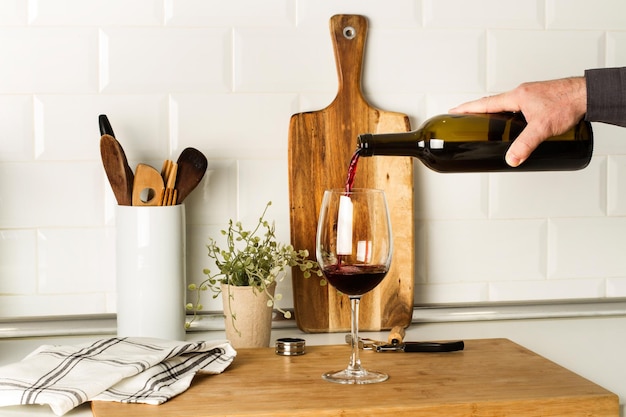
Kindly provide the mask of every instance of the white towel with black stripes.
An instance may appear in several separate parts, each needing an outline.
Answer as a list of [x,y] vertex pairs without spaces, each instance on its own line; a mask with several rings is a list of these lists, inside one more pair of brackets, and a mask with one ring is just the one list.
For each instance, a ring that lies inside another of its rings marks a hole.
[[19,362],[0,367],[0,406],[27,404],[48,404],[56,415],[61,416],[86,401],[114,401],[128,403],[160,404],[185,391],[196,373],[218,374],[224,371],[234,359],[236,352],[227,341],[195,342],[180,342],[146,338],[107,338],[87,344],[72,346],[43,345]]

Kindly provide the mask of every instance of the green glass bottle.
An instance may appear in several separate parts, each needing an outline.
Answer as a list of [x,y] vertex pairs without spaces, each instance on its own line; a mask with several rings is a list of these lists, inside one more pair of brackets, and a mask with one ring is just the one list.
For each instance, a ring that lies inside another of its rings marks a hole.
[[593,134],[590,123],[582,121],[564,134],[544,140],[527,160],[517,167],[511,167],[505,161],[505,155],[511,143],[516,139],[527,123],[522,113],[512,113],[439,115],[425,121],[419,129],[410,132],[373,134],[369,133],[359,135],[357,151],[361,157],[383,155],[415,157],[432,170],[444,173],[518,171],[555,171],[578,170],[588,166],[593,152]]

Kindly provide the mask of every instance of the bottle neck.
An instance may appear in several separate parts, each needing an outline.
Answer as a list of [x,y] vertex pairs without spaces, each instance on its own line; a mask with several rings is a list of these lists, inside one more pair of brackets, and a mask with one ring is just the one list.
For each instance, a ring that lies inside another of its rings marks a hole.
[[422,130],[394,133],[373,134],[369,133],[362,134],[357,137],[357,146],[360,156],[367,157],[376,155],[397,156],[417,156],[424,151],[425,146],[432,148],[439,146],[437,139],[432,139],[428,141],[424,141],[421,134]]
[[370,133],[365,133],[367,134],[362,134],[357,137],[357,148],[360,156],[365,157],[373,156],[373,147],[370,146],[373,136],[374,135]]

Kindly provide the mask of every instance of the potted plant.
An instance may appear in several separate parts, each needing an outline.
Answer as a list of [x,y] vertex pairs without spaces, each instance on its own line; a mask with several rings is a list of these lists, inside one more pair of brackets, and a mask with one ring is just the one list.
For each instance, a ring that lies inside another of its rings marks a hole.
[[[187,303],[187,310],[193,311],[193,317],[185,326],[190,326],[202,308],[200,301],[201,291],[212,290],[214,299],[222,295],[226,319],[225,324],[227,336],[236,347],[268,346],[271,329],[271,315],[273,306],[287,318],[292,315],[275,304],[283,297],[279,294],[274,295],[276,283],[284,279],[288,268],[298,266],[307,278],[313,274],[322,277],[322,273],[315,261],[308,259],[309,255],[308,250],[295,250],[292,245],[277,242],[275,234],[275,225],[264,219],[271,201],[266,206],[254,230],[245,230],[241,222],[229,220],[228,228],[220,232],[226,239],[223,247],[211,237],[207,246],[209,258],[213,260],[218,270],[215,274],[209,268],[202,270],[206,278],[199,284],[190,284],[188,289],[196,294],[195,303]],[[251,302],[261,305],[261,312],[255,312],[252,308]],[[260,341],[250,340],[261,332],[266,332],[266,335],[259,336]],[[252,323],[244,323],[244,315],[249,317]],[[325,286],[325,280],[321,278],[320,284]]]

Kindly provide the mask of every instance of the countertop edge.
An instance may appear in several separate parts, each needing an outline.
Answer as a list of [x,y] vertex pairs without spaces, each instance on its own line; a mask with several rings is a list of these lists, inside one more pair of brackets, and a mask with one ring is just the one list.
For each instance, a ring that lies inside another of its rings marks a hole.
[[[556,302],[500,304],[489,303],[473,305],[450,305],[416,306],[413,311],[412,323],[430,323],[533,319],[603,317],[626,316],[626,299],[613,299],[604,301],[592,300],[560,301]],[[116,330],[116,314],[98,315],[38,317],[0,318],[0,338],[10,338],[115,334]],[[202,320],[194,322],[188,332],[209,331],[219,331],[224,329],[222,313],[210,312],[202,315]],[[284,320],[281,314],[275,314],[273,328],[295,328],[296,324],[294,319]]]

